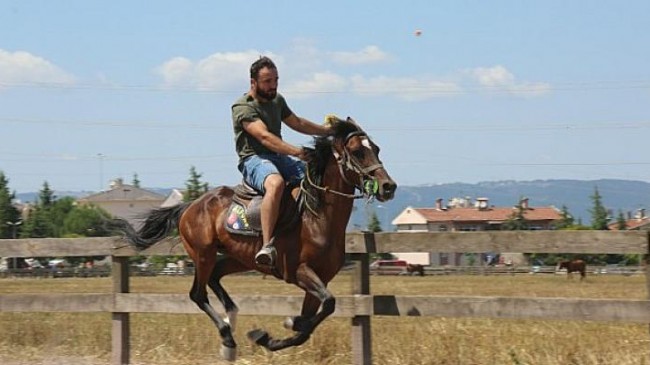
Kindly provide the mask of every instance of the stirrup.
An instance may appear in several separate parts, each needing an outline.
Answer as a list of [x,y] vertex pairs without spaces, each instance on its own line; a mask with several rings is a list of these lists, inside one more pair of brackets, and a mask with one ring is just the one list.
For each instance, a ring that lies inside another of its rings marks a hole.
[[273,267],[275,263],[276,251],[275,247],[271,245],[267,245],[261,249],[255,256],[255,261],[256,265],[266,267]]

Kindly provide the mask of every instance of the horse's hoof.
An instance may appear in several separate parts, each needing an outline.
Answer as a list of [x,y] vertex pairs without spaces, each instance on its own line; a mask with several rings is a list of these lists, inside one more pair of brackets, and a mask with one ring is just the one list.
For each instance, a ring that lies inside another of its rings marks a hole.
[[262,346],[266,346],[268,344],[270,337],[269,339],[269,334],[265,331],[258,329],[253,330],[249,331],[247,335],[249,339],[257,344]]
[[283,325],[285,329],[289,329],[289,330],[293,329],[294,323],[294,321],[292,317],[287,317],[284,322]]
[[237,351],[236,347],[228,347],[222,344],[221,349],[221,355],[223,359],[230,362],[234,362],[236,360],[237,356]]

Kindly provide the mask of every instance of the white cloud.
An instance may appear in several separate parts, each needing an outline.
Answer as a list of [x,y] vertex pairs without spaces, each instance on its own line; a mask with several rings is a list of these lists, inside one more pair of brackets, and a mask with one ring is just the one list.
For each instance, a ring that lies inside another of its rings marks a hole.
[[306,40],[299,40],[283,57],[276,54],[254,50],[238,52],[219,52],[199,60],[192,60],[185,57],[177,57],[170,59],[155,69],[167,87],[177,87],[224,91],[242,90],[248,87],[248,71],[251,63],[263,53],[274,59],[280,70],[280,91],[287,96],[304,98],[326,93],[345,93],[369,96],[389,96],[413,102],[443,97],[451,97],[465,94],[469,90],[478,88],[482,92],[495,92],[521,96],[535,96],[550,92],[551,88],[548,83],[520,81],[505,66],[482,67],[466,70],[446,78],[441,78],[428,75],[415,75],[396,77],[388,75],[375,76],[371,75],[356,75],[352,76],[343,74],[346,65],[386,61],[391,57],[376,46],[368,46],[356,52],[334,52],[322,51]]
[[332,60],[336,63],[349,65],[353,65],[373,63],[382,62],[388,60],[389,58],[388,54],[381,50],[379,47],[371,45],[366,47],[359,51],[355,52],[345,52],[341,51],[337,52],[330,52],[329,54]]
[[307,79],[297,81],[283,88],[283,94],[294,97],[307,97],[312,95],[321,93],[344,92],[349,84],[348,80],[341,76],[332,72],[327,71],[325,72],[318,72],[313,74]]
[[392,77],[382,76],[367,78],[358,75],[351,78],[354,92],[363,95],[392,95],[404,100],[411,101],[419,101],[437,97],[452,96],[457,95],[462,93],[460,86],[453,82],[414,77]]
[[535,82],[521,82],[517,81],[514,75],[503,66],[499,65],[491,67],[480,67],[472,69],[468,71],[469,75],[477,81],[479,85],[489,91],[505,92],[516,95],[529,96],[537,96],[549,92],[551,88],[549,83]]
[[156,70],[163,78],[165,85],[188,85],[192,83],[195,78],[193,74],[194,65],[192,61],[183,57],[175,57],[161,65]]
[[476,77],[477,81],[483,86],[487,86],[491,87],[498,86],[508,86],[513,85],[515,79],[513,74],[508,71],[505,67],[499,65],[490,68],[480,67],[476,68],[472,70],[472,74]]
[[186,87],[213,90],[217,90],[226,91],[230,89],[245,87],[248,85],[248,76],[250,64],[256,60],[260,55],[264,54],[274,59],[279,58],[267,52],[265,53],[254,50],[239,52],[234,52],[216,53],[195,62],[185,57],[176,57],[171,59],[156,67],[154,71],[162,77],[165,85],[168,87]]
[[75,78],[47,60],[24,51],[11,52],[0,49],[0,83],[5,84],[0,86],[11,86],[11,84],[39,83],[71,84],[75,82]]

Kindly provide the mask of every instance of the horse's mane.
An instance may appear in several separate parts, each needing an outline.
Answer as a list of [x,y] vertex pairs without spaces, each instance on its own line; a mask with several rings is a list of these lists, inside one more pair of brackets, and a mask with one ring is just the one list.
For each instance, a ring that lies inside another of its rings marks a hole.
[[360,131],[360,127],[352,122],[336,118],[333,122],[333,133],[328,136],[323,136],[315,137],[313,143],[313,148],[306,149],[308,161],[306,169],[306,179],[310,179],[302,184],[305,191],[304,204],[306,204],[309,211],[313,213],[320,207],[320,201],[318,192],[312,185],[322,186],[322,182],[327,164],[332,156],[332,145],[334,140],[339,139],[343,139],[353,132]]

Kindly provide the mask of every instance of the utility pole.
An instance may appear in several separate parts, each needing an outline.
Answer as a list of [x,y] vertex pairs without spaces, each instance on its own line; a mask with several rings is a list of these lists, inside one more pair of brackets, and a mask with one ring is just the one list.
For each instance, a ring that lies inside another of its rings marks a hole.
[[[12,227],[12,238],[15,239],[16,239],[17,233],[17,229],[20,224],[22,224],[22,220],[17,220],[19,221],[10,222],[12,221],[7,221],[6,224]],[[13,264],[13,268],[14,270],[16,269],[17,261],[16,257],[13,257],[12,260]]]

